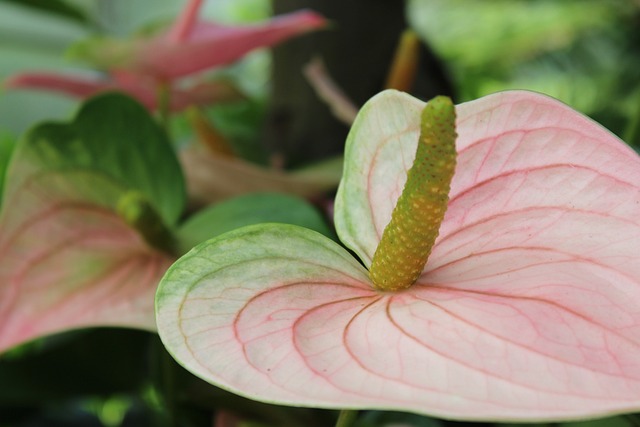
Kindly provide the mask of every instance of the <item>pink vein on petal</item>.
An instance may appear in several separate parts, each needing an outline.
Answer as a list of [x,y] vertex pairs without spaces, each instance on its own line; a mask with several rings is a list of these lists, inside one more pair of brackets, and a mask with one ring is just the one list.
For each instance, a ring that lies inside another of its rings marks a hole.
[[[102,209],[95,207],[91,207],[78,203],[71,203],[67,205],[60,204],[54,205],[25,220],[20,225],[7,239],[0,249],[0,255],[1,259],[6,259],[9,251],[13,250],[17,239],[18,239],[39,223],[45,222],[66,211],[80,211],[86,214],[89,213],[96,215],[101,216],[106,220],[109,216],[107,212]],[[9,291],[9,295],[5,295],[6,300],[4,305],[6,310],[10,309],[16,293],[20,282],[20,277],[22,273],[18,273],[18,277],[13,279]],[[38,258],[43,259],[49,254],[53,254],[55,247],[49,247],[47,252],[42,253],[35,258],[31,257],[30,261],[38,262]],[[76,237],[72,236],[67,239],[66,244],[68,244]],[[59,242],[60,248],[65,247],[65,242]],[[0,315],[3,315],[4,310],[1,310]],[[25,269],[30,267],[26,264]]]
[[20,187],[9,188],[6,206],[12,206],[12,210],[4,210],[2,218],[3,233],[0,243],[0,273],[5,283],[0,290],[3,296],[0,316],[3,320],[0,349],[4,349],[33,338],[78,327],[116,325],[153,329],[153,293],[160,276],[172,260],[149,248],[136,233],[127,226],[113,213],[99,205],[71,198],[65,199],[68,189],[60,180],[46,191],[45,179],[36,174],[25,180]]
[[[634,236],[640,237],[640,225],[629,219],[616,217],[605,213],[576,209],[570,212],[571,218],[561,223],[558,222],[569,215],[565,209],[553,206],[539,206],[526,208],[482,218],[478,221],[450,231],[437,241],[430,260],[425,267],[424,275],[437,270],[442,265],[485,251],[487,246],[494,249],[512,248],[524,245],[553,248],[557,251],[567,251],[572,246],[570,241],[562,242],[561,239],[568,239],[571,224],[570,220],[579,223],[598,221],[607,226],[627,227],[627,234],[614,240],[609,239],[606,247],[602,242],[602,236],[593,232],[591,238],[584,239],[582,248],[573,250],[581,251],[583,258],[588,254],[606,259],[607,253],[606,248],[631,242]],[[618,253],[612,250],[609,257]],[[535,228],[529,224],[535,222]]]

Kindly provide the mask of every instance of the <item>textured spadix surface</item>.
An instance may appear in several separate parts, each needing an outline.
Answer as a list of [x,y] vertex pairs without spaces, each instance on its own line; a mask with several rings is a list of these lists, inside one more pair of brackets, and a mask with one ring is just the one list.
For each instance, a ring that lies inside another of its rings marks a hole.
[[553,99],[529,92],[503,92],[457,106],[458,158],[446,215],[431,255],[417,284],[400,293],[378,293],[371,288],[367,269],[405,180],[415,154],[423,103],[401,93],[389,91],[372,98],[360,112],[347,141],[345,171],[336,203],[336,224],[340,239],[360,257],[365,268],[341,247],[318,234],[292,226],[262,225],[236,230],[197,247],[174,264],[163,279],[156,297],[156,313],[160,335],[170,352],[188,369],[214,384],[255,399],[284,404],[336,408],[372,408],[404,410],[461,419],[530,420],[581,418],[640,409],[640,158],[605,129]]

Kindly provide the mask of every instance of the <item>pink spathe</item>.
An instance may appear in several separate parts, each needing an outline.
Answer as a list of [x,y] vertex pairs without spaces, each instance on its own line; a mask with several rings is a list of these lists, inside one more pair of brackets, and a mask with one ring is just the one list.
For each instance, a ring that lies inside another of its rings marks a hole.
[[172,266],[159,287],[156,310],[159,333],[170,352],[189,370],[216,385],[257,400],[298,406],[401,410],[454,419],[518,421],[580,419],[640,410],[640,157],[604,128],[555,100],[532,92],[516,91],[499,93],[457,106],[458,158],[448,209],[431,255],[417,284],[399,293],[376,293],[366,271],[414,160],[423,103],[403,93],[388,91],[373,98],[361,110],[346,144],[344,177],[336,200],[336,226],[341,241],[358,255],[364,267],[344,249],[320,235],[292,226],[265,225],[236,230],[192,251]]
[[[259,48],[272,46],[293,37],[325,27],[327,22],[323,17],[311,11],[304,10],[274,17],[264,23],[232,26],[198,20],[198,13],[203,0],[191,0],[171,28],[157,36],[125,40],[103,40],[90,43],[91,56],[98,65],[105,72],[105,76],[78,76],[38,71],[21,73],[8,78],[2,85],[9,89],[27,89],[52,91],[83,99],[105,91],[114,90],[122,91],[137,99],[149,109],[158,109],[158,91],[165,86],[170,90],[169,107],[171,111],[180,111],[190,106],[201,106],[240,98],[241,94],[228,83],[203,80],[196,74],[237,61],[251,51]],[[198,82],[180,82],[185,77],[200,78]]]

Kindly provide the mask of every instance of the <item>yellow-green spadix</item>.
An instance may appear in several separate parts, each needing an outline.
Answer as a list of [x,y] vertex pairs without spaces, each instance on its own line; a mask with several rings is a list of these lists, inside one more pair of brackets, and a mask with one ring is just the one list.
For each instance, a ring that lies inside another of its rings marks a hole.
[[428,102],[422,112],[420,137],[413,166],[408,172],[407,180],[402,193],[393,211],[391,220],[384,230],[382,238],[375,252],[370,271],[370,275],[375,288],[381,291],[396,291],[410,287],[420,275],[438,235],[438,231],[446,210],[451,181],[455,170],[456,156],[455,108],[450,98],[439,96]]

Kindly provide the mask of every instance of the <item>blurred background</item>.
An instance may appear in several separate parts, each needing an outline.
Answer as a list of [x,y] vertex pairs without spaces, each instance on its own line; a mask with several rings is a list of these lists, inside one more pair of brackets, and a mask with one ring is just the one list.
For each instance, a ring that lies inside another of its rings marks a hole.
[[[636,0],[409,0],[405,1],[354,0],[346,4],[316,0],[216,0],[205,2],[204,16],[225,23],[248,23],[262,20],[272,14],[305,8],[315,9],[333,21],[330,29],[294,40],[276,48],[275,57],[266,51],[254,52],[235,65],[216,71],[233,79],[250,97],[252,105],[244,107],[243,123],[250,111],[252,129],[233,129],[247,139],[266,116],[271,126],[263,125],[261,144],[269,150],[288,151],[291,166],[341,151],[343,133],[321,129],[335,126],[327,122],[328,111],[311,105],[315,96],[302,76],[300,66],[319,53],[327,63],[328,72],[356,103],[361,103],[381,89],[400,32],[408,24],[418,32],[425,48],[414,95],[428,97],[439,93],[452,95],[458,103],[497,91],[514,88],[535,90],[557,98],[595,119],[630,143],[640,109],[640,2]],[[104,35],[126,37],[169,23],[185,3],[177,0],[0,0],[0,80],[22,71],[45,70],[90,74],[97,73],[68,54],[70,47],[91,36]],[[78,103],[61,95],[30,91],[3,91],[0,97],[0,133],[4,138],[16,137],[35,122],[45,119],[67,118]],[[278,103],[303,102],[292,111],[278,110]],[[304,115],[307,110],[313,119],[292,118],[288,115]],[[240,114],[241,106],[226,115]]]
[[[328,29],[292,40],[270,51],[254,51],[236,64],[212,71],[215,76],[232,80],[247,97],[236,103],[208,108],[207,116],[246,159],[259,164],[273,163],[275,157],[285,169],[301,166],[341,153],[349,127],[334,117],[303,76],[302,68],[314,56],[321,56],[332,79],[357,106],[383,88],[399,36],[406,27],[414,28],[422,41],[418,74],[409,92],[425,100],[438,94],[450,95],[459,103],[505,89],[527,89],[545,93],[594,118],[635,148],[640,147],[640,0],[355,0],[210,0],[205,3],[203,16],[209,19],[231,24],[258,22],[278,13],[307,8],[320,12],[333,22]],[[40,341],[0,357],[0,426],[211,426],[213,413],[221,409],[250,414],[268,414],[270,425],[330,425],[334,414],[307,410],[290,411],[249,402],[201,383],[174,365],[154,336],[143,332],[105,329],[75,332]],[[77,42],[99,35],[127,37],[169,24],[185,4],[177,0],[0,0],[0,81],[23,71],[56,71],[87,75],[99,73],[68,53]],[[6,162],[11,147],[24,131],[39,121],[68,119],[80,102],[55,93],[0,89],[0,162]],[[368,413],[359,425],[458,426],[469,424],[440,421],[417,416]],[[170,124],[177,145],[193,136],[187,121],[178,114]],[[633,417],[621,417],[582,425],[637,426]],[[178,425],[167,414],[182,414]]]

